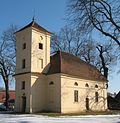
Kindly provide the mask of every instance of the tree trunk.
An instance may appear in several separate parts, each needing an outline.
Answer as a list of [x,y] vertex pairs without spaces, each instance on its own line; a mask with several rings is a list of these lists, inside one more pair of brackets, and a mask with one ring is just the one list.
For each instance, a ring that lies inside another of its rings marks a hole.
[[103,50],[103,46],[100,45],[96,47],[98,49],[100,58],[101,60],[103,71],[105,77],[108,78],[108,68],[106,67],[105,60],[103,55],[104,51]]
[[7,111],[9,107],[8,103],[9,99],[9,89],[8,80],[6,80],[5,85],[5,95],[6,93],[5,104]]

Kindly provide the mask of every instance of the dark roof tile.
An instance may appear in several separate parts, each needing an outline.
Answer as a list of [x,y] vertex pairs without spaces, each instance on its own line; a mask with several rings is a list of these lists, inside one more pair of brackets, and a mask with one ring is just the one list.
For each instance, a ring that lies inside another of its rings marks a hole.
[[119,101],[120,103],[120,90],[117,95],[116,94],[115,99]]
[[48,75],[58,73],[62,73],[71,75],[80,77],[84,79],[99,81],[107,81],[107,79],[101,74],[97,68],[92,65],[89,64],[85,62],[79,58],[71,54],[59,51],[57,52],[52,57],[51,55],[50,66],[48,73],[47,73]]
[[51,34],[51,32],[50,32],[38,24],[34,21],[33,21],[27,25],[16,32],[16,33],[21,31],[29,27],[33,27],[44,32],[48,32],[46,33]]

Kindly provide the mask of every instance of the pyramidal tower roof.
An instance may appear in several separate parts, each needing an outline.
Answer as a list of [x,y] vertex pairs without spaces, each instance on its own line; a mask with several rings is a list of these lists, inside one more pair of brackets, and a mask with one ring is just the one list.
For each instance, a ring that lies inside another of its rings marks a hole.
[[22,28],[16,32],[16,33],[21,31],[29,27],[32,27],[36,29],[40,30],[49,34],[51,34],[51,32],[50,32],[46,29],[41,26],[37,23],[36,23],[34,19],[33,18],[32,22],[31,22],[27,25]]

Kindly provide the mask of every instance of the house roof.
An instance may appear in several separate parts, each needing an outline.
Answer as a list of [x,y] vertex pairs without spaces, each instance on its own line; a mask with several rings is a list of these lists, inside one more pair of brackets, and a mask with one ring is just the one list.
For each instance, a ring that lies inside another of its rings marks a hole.
[[[5,90],[0,90],[0,103],[4,103],[6,97],[5,94]],[[15,101],[15,91],[13,90],[9,90],[9,100],[14,99]]]
[[119,101],[112,97],[113,96],[108,95],[107,97],[108,105],[109,110],[110,109],[115,109],[113,110],[117,109],[116,110],[120,109],[120,105]]
[[119,101],[120,103],[120,90],[117,95],[116,94],[115,99]]
[[65,52],[57,51],[52,57],[51,55],[50,64],[50,65],[47,75],[58,73],[62,73],[71,75],[80,77],[84,79],[99,81],[107,81],[107,79],[99,72],[97,68],[92,65],[89,64],[77,57],[71,54]]
[[27,25],[16,32],[15,33],[19,32],[29,27],[33,27],[37,29],[47,33],[50,34],[52,33],[50,32],[38,24],[33,20],[32,22]]

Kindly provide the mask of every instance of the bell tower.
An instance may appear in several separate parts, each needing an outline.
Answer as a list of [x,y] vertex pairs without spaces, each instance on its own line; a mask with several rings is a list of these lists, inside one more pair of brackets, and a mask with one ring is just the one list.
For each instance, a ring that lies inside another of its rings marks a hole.
[[19,112],[31,112],[31,90],[32,86],[35,82],[35,79],[33,81],[33,77],[37,79],[40,73],[41,75],[42,73],[42,72],[47,65],[49,64],[50,60],[50,37],[51,33],[39,25],[33,20],[33,21],[15,33],[16,37],[16,50],[17,48],[16,55],[16,70],[15,74],[16,84],[16,95],[15,110]]

